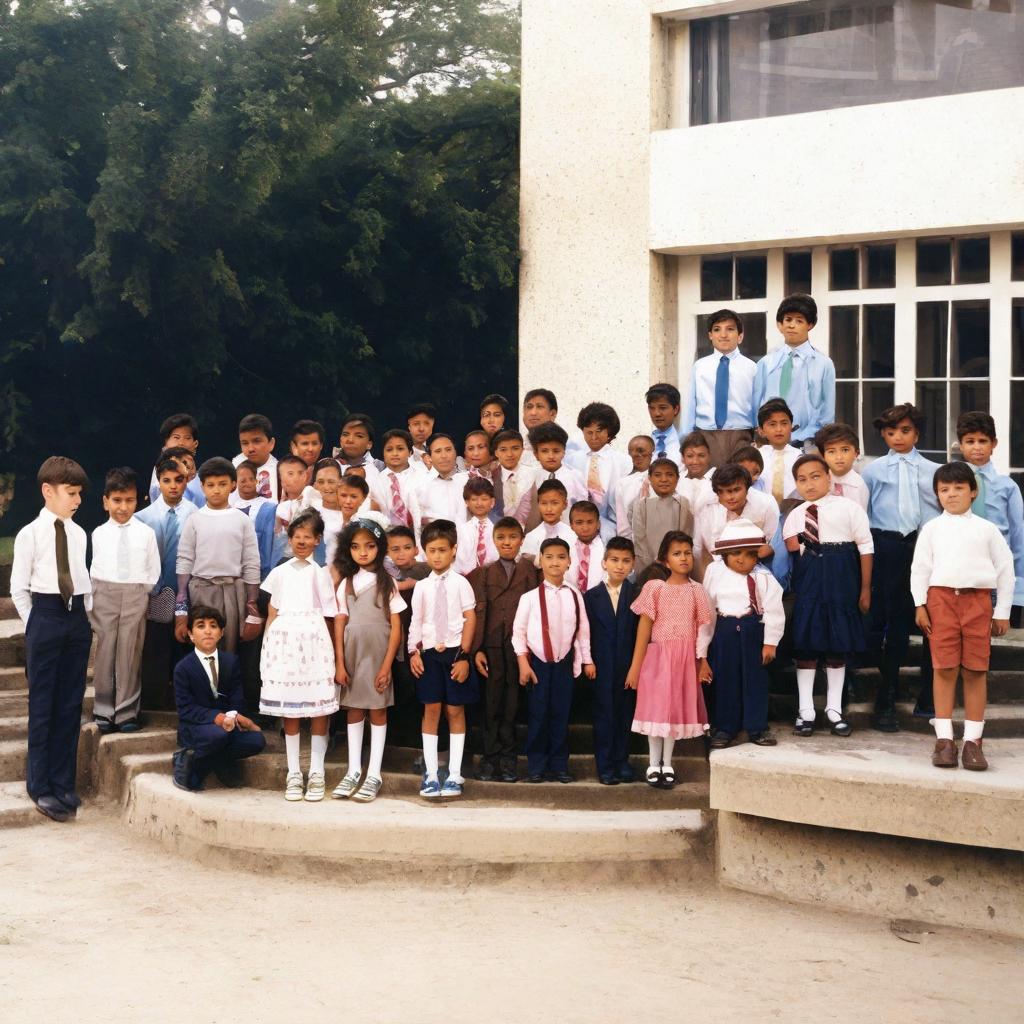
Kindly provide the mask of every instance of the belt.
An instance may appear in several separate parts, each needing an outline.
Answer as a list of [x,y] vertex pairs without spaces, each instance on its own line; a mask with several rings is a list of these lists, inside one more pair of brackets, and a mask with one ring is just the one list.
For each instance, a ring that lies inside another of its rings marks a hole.
[[917,530],[905,535],[898,531],[894,531],[872,528],[871,531],[875,535],[909,541],[910,540],[916,538]]
[[50,594],[32,593],[31,598],[32,605],[47,608],[58,609],[70,612],[76,610],[84,610],[85,595],[73,595],[69,602],[64,602],[60,594]]
[[956,588],[941,586],[933,586],[928,589],[934,589],[953,593],[955,596],[968,595],[978,593],[991,594],[991,588]]

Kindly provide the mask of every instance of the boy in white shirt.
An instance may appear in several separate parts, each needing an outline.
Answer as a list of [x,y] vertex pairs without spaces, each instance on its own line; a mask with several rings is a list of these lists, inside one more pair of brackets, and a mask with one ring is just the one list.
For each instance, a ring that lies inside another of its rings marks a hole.
[[457,551],[455,565],[456,572],[465,575],[496,560],[499,556],[493,540],[494,524],[489,517],[495,505],[493,485],[489,480],[479,477],[470,477],[464,485],[463,494],[467,511],[467,521],[457,526]]
[[615,492],[620,479],[628,475],[632,468],[629,457],[612,449],[611,443],[619,433],[620,421],[616,412],[609,404],[594,402],[584,407],[578,415],[577,425],[583,434],[586,450],[573,451],[567,458],[569,465],[582,475],[587,486],[589,499],[599,510],[601,535],[605,540],[616,534]]
[[[695,510],[694,576],[699,579],[698,568],[706,567],[716,555],[716,544],[727,523],[735,519],[742,518],[752,521],[767,538],[775,538],[779,523],[779,510],[772,497],[752,489],[750,476],[744,468],[733,463],[718,470],[712,480],[713,497],[702,501]],[[773,549],[767,541],[760,548],[759,557],[766,560],[773,557]]]
[[[957,676],[962,674],[965,710],[964,739],[960,762],[964,768],[981,772],[988,767],[982,747],[991,636],[1002,636],[1008,631],[1015,581],[1012,553],[997,526],[972,512],[971,505],[979,489],[971,466],[957,461],[941,466],[934,473],[933,486],[943,513],[920,527],[911,566],[911,584],[917,625],[928,638],[932,656],[936,742],[931,761],[937,767],[957,767],[958,760],[952,725]],[[996,593],[994,611],[992,601],[993,589]]]
[[590,500],[573,503],[569,510],[569,523],[574,536],[570,543],[571,555],[571,563],[566,579],[583,594],[604,580],[603,560],[605,552],[604,542],[600,535],[600,522],[598,508]]
[[150,592],[161,577],[161,563],[156,536],[152,528],[134,517],[138,501],[137,480],[133,470],[123,467],[110,470],[105,479],[103,506],[110,519],[93,531],[91,576],[93,597],[90,621],[97,638],[96,659],[93,674],[94,689],[94,719],[101,733],[139,731],[138,715],[142,692],[140,671]]
[[852,468],[860,455],[859,439],[857,433],[849,425],[842,423],[834,423],[822,427],[815,436],[813,442],[824,458],[829,467],[832,481],[832,493],[855,501],[867,512],[869,502],[869,493],[865,480]]
[[[783,514],[800,502],[793,473],[793,465],[802,454],[801,450],[790,444],[794,427],[792,412],[782,398],[771,398],[760,407],[757,414],[759,431],[768,443],[758,447],[763,463],[763,471],[756,485],[757,489],[773,497]],[[784,507],[785,501],[790,503]]]
[[257,496],[276,503],[278,497],[277,458],[272,454],[276,443],[272,423],[266,416],[254,413],[244,416],[240,422],[238,429],[241,452],[232,460],[236,468],[244,461],[251,462],[255,468]]
[[[616,488],[615,495],[616,526],[618,535],[628,539],[632,539],[631,512],[633,505],[638,498],[647,498],[651,493],[649,469],[654,456],[654,440],[648,435],[637,435],[630,439],[627,449],[633,467],[630,474],[621,478]],[[685,489],[685,496],[689,499],[689,485]]]
[[535,485],[547,479],[558,479],[566,488],[567,499],[570,506],[577,501],[588,499],[588,491],[584,479],[576,470],[565,464],[566,448],[568,441],[568,436],[564,429],[554,422],[548,421],[532,429],[529,435],[529,443],[534,457],[531,467],[535,473]]
[[412,462],[413,438],[407,430],[392,429],[385,432],[382,438],[382,451],[384,468],[368,483],[372,500],[378,509],[384,513],[390,524],[407,526],[419,537],[421,526],[421,513],[417,491],[429,472],[422,463]]
[[535,563],[538,559],[541,545],[545,539],[558,537],[572,544],[576,538],[571,528],[563,519],[567,506],[567,497],[565,485],[560,480],[545,480],[537,487],[537,505],[541,520],[540,524],[526,535],[519,556]]
[[496,501],[495,518],[514,517],[526,529],[529,521],[536,515],[532,506],[533,487],[536,477],[534,468],[521,464],[524,448],[522,435],[518,431],[501,429],[491,437],[491,451],[498,465],[492,476]]

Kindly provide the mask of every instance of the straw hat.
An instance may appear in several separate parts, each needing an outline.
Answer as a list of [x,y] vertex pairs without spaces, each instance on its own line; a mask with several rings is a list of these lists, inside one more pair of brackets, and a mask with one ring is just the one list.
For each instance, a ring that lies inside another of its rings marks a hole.
[[738,518],[727,523],[720,537],[714,547],[715,554],[742,549],[759,548],[767,542],[762,530],[749,520],[744,518]]

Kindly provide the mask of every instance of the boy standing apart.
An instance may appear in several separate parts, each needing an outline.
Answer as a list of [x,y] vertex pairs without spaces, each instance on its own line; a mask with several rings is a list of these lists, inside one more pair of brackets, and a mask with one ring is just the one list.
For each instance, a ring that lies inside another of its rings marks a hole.
[[[965,716],[961,763],[966,770],[984,771],[988,766],[982,748],[986,694],[986,677],[990,656],[990,637],[1007,633],[1014,586],[1013,556],[996,525],[972,513],[972,502],[978,497],[978,484],[971,466],[958,461],[937,468],[932,482],[943,513],[922,526],[914,551],[910,577],[917,624],[930,641],[933,663],[936,742],[931,762],[937,767],[955,768],[958,762],[952,720],[957,678],[962,674]],[[997,591],[994,612],[991,594]]]
[[74,817],[81,802],[75,790],[76,763],[82,703],[86,684],[86,672],[92,636],[86,609],[91,605],[91,585],[85,560],[87,540],[85,532],[72,521],[88,479],[81,465],[67,457],[52,456],[43,462],[36,477],[45,503],[37,518],[20,530],[15,539],[11,581],[11,597],[25,628],[26,670],[29,686],[27,792],[41,813],[60,823]]
[[795,423],[793,440],[800,447],[810,440],[821,427],[834,421],[835,397],[835,368],[830,358],[817,350],[807,339],[817,320],[817,306],[812,296],[798,293],[784,299],[777,310],[776,325],[784,340],[783,345],[769,352],[758,362],[753,391],[753,408],[758,409],[770,398],[781,398],[789,405]]
[[150,593],[161,576],[161,562],[155,533],[152,528],[134,517],[138,499],[136,477],[133,470],[123,467],[107,472],[102,504],[110,519],[93,531],[91,575],[93,596],[89,620],[98,639],[94,672],[94,719],[101,733],[139,731],[138,715],[141,698],[140,670]]
[[754,419],[753,388],[757,364],[739,352],[743,337],[743,327],[740,315],[729,309],[723,309],[711,314],[708,323],[708,337],[715,352],[696,361],[691,374],[690,386],[684,406],[680,428],[685,435],[699,429],[708,441],[711,465],[720,466],[732,461],[733,453],[740,447],[750,444],[753,438]]
[[274,431],[270,420],[265,416],[256,413],[243,416],[238,428],[241,453],[235,456],[233,463],[236,467],[245,460],[254,466],[256,481],[256,496],[263,498],[276,503],[278,498],[277,459],[273,454],[275,443]]

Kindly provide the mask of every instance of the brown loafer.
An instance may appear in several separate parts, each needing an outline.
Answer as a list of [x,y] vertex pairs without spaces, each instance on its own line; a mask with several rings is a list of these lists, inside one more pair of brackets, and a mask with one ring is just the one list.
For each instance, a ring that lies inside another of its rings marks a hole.
[[935,745],[932,756],[932,762],[933,766],[941,768],[956,768],[958,765],[958,753],[956,745],[953,740],[945,739],[937,739]]
[[982,740],[976,741],[964,741],[961,754],[961,761],[963,768],[975,771],[984,771],[988,768],[988,764],[982,750]]

